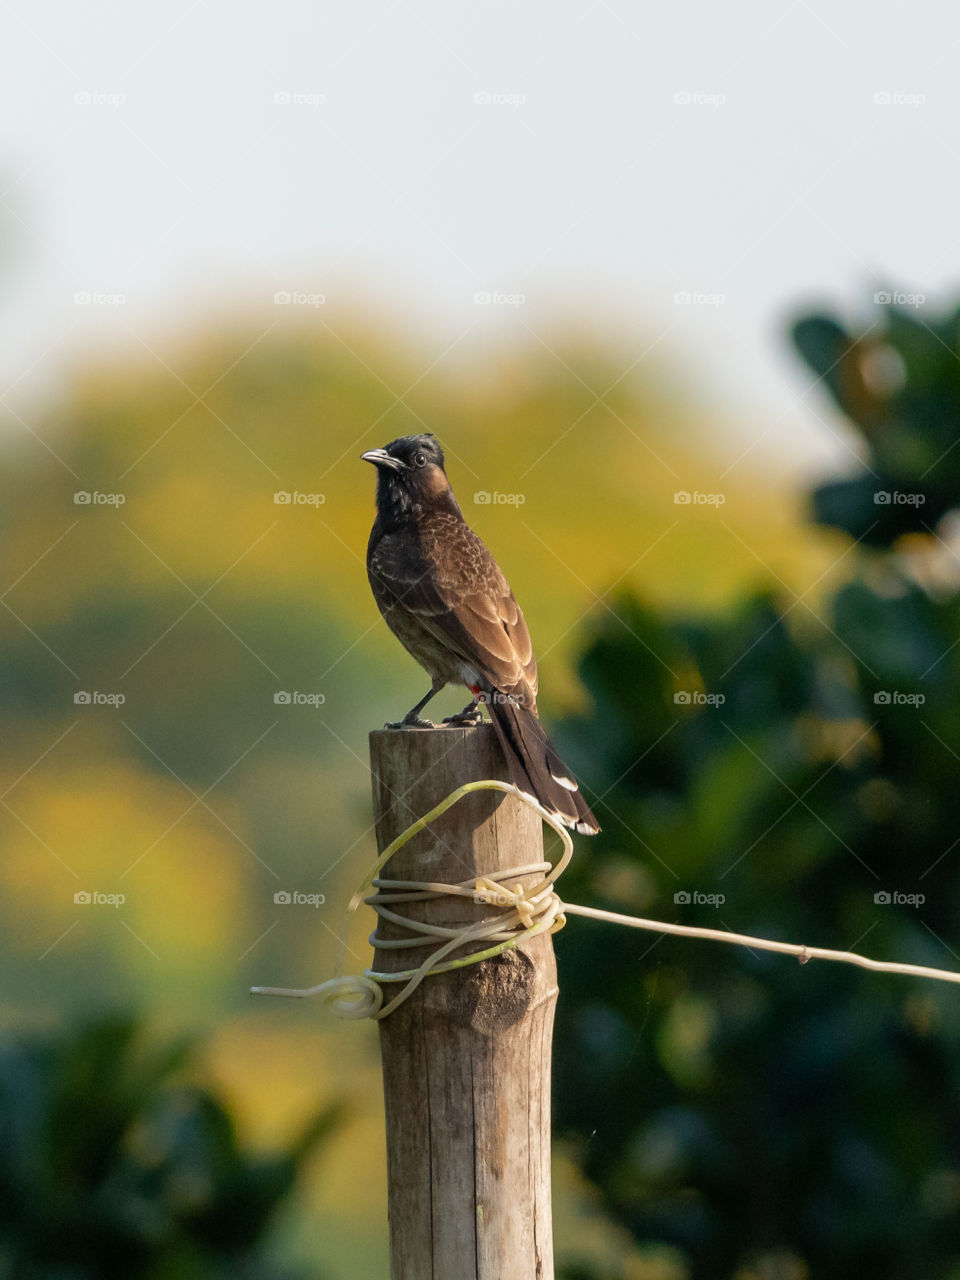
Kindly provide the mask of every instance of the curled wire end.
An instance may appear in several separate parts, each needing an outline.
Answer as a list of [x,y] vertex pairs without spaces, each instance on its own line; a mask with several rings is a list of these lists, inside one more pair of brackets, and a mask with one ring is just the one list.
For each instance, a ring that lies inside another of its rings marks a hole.
[[303,999],[321,997],[323,1004],[329,1006],[338,1017],[349,1020],[357,1020],[375,1016],[383,1003],[383,991],[378,983],[363,975],[347,975],[331,979],[312,988],[294,989],[267,987],[250,987],[251,994],[279,997]]

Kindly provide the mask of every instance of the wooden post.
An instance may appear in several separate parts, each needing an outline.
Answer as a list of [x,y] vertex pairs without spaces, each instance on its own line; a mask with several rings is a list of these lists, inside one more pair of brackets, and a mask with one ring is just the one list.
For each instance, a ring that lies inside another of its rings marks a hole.
[[[550,1084],[552,1029],[557,989],[552,939],[546,934],[492,959],[426,979],[407,1001],[380,1023],[386,1118],[392,1280],[553,1280],[550,1180]],[[507,777],[494,727],[486,722],[476,727],[374,731],[370,736],[377,838],[380,849],[464,781]],[[543,859],[542,827],[536,814],[513,797],[492,791],[470,794],[402,848],[384,868],[383,878],[458,882]],[[474,921],[492,910],[467,899],[446,898],[394,908],[419,919],[446,925]],[[374,967],[382,972],[410,968],[425,959],[425,950],[376,950]],[[404,935],[400,927],[380,920],[379,933],[385,939]]]

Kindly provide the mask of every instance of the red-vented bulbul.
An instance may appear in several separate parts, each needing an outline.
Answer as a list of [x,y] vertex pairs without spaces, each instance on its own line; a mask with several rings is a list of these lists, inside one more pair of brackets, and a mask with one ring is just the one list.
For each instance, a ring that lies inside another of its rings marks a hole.
[[445,723],[470,724],[480,719],[479,702],[486,704],[500,740],[515,784],[569,826],[584,834],[595,834],[600,827],[580,793],[577,782],[555,752],[536,716],[537,668],[527,625],[508,583],[486,546],[465,522],[445,472],[443,451],[433,435],[422,434],[401,438],[361,456],[378,467],[377,513],[368,545],[367,570],[374,596],[387,625],[431,677],[431,689],[399,722],[386,727],[434,727],[418,715],[430,699],[448,683],[464,683],[473,694],[473,702]]

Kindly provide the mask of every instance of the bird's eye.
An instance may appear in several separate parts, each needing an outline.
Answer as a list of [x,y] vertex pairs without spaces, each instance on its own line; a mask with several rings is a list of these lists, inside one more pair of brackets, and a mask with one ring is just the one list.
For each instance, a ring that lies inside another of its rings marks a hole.
[[423,467],[426,463],[426,459],[425,455],[421,453],[417,453],[413,460],[416,467]]

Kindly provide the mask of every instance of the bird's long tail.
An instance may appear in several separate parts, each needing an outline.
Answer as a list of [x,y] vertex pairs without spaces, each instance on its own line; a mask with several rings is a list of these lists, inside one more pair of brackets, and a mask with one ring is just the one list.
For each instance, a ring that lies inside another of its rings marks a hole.
[[582,834],[596,834],[601,828],[581,795],[577,783],[554,749],[537,717],[531,710],[499,695],[494,695],[485,701],[505,754],[513,781],[521,790],[529,793],[548,811],[554,813],[568,826]]

